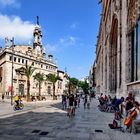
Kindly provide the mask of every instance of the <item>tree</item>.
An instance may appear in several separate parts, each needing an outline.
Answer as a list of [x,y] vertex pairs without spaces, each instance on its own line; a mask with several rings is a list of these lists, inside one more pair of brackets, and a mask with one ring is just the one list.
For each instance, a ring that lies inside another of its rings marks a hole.
[[26,75],[27,79],[27,96],[26,94],[27,101],[30,101],[30,79],[32,75],[35,70],[36,69],[31,67],[33,66],[25,65],[27,66],[23,67],[24,73]]
[[70,92],[74,90],[77,86],[79,81],[77,81],[79,80],[73,77],[71,78],[69,78],[69,95],[70,93]]
[[88,93],[89,87],[89,85],[86,81],[82,82],[84,81],[79,81],[78,86],[79,87],[81,87],[83,89],[84,93]]
[[46,76],[48,81],[52,82],[53,86],[53,100],[56,98],[55,93],[55,82],[56,84],[57,80],[61,80],[60,77],[54,74],[50,74],[52,73],[49,74]]
[[37,73],[33,76],[36,81],[38,82],[39,86],[39,96],[41,96],[41,86],[43,81],[45,80],[44,75],[45,74],[38,72],[40,73]]

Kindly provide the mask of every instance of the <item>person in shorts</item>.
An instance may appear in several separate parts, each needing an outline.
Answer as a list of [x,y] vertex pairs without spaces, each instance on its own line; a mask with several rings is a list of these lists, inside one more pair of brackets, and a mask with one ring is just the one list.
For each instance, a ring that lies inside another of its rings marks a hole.
[[[74,107],[74,96],[75,95],[71,94],[69,96],[69,107],[70,111],[74,111],[73,113],[75,114]],[[68,112],[71,113],[72,113],[72,112]]]

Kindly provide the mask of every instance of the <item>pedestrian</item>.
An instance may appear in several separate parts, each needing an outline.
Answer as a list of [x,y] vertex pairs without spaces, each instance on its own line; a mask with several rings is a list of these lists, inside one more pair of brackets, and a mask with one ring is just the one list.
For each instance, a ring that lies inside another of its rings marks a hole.
[[124,97],[121,97],[121,99],[117,99],[114,104],[113,106],[115,113],[115,118],[116,120],[120,120],[122,117],[122,113],[123,115],[122,109],[124,106],[123,107]]
[[131,91],[130,93],[129,91],[128,96],[125,101],[126,101],[126,105],[125,109],[126,113],[126,117],[128,115],[128,111],[133,108],[133,104],[135,100]]
[[4,94],[2,94],[2,100],[4,103]]
[[77,102],[78,98],[77,93],[74,97],[74,108],[77,108]]
[[88,93],[87,98],[87,108],[90,109],[90,95]]
[[78,101],[77,99],[78,109],[80,105],[80,96],[78,94]]
[[84,110],[86,108],[87,102],[87,94],[85,94],[84,101]]
[[69,96],[69,103],[68,116],[70,117],[74,115],[75,115],[74,101],[74,96],[75,95],[71,94]]
[[62,103],[63,109],[64,111],[67,107],[66,108],[67,103],[66,99],[66,95],[63,94],[62,97]]

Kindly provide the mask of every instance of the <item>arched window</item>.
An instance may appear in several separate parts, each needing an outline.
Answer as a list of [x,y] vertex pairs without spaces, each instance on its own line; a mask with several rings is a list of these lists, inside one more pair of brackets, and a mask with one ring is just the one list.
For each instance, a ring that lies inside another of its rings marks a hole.
[[52,95],[51,94],[51,88],[52,87],[48,86],[48,94]]
[[110,49],[109,64],[110,62],[109,66],[110,64],[109,76],[110,80],[109,87],[111,92],[114,93],[116,92],[117,88],[117,64],[118,66],[117,59],[117,54],[118,56],[117,52],[117,48],[118,44],[117,45],[118,41],[118,21],[116,17],[114,15],[113,23],[112,21],[112,26],[110,38]]
[[131,55],[132,53],[131,58],[131,79],[132,83],[134,81],[140,80],[140,19],[139,19],[136,26],[135,27],[132,31],[131,34],[131,46],[132,44],[131,49]]

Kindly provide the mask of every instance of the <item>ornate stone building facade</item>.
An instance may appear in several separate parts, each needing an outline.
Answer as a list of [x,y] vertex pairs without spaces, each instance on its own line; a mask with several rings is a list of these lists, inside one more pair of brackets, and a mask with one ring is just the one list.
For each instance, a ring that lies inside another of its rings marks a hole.
[[[59,74],[57,68],[58,70],[56,63],[54,63],[52,54],[48,55],[48,59],[46,59],[46,56],[45,49],[42,44],[42,35],[41,28],[39,24],[39,22],[37,19],[37,23],[34,30],[33,34],[34,36],[33,47],[28,45],[17,45],[13,44],[9,48],[8,38],[5,39],[5,46],[4,48],[0,50],[0,81],[1,79],[0,86],[0,93],[5,93],[11,95],[11,88],[13,87],[13,90],[14,94],[17,94],[26,95],[27,89],[27,80],[26,76],[22,73],[22,69],[26,64],[31,66],[36,69],[33,74],[34,75],[39,72],[44,74],[46,75],[50,73],[55,74]],[[52,95],[52,83],[45,80],[42,84],[41,90],[41,94],[45,96],[50,95]],[[64,73],[60,76],[62,80],[58,80],[56,84],[56,95],[58,94],[62,94],[64,89],[64,85],[66,85],[66,80],[64,77],[65,73],[63,72]],[[39,87],[37,82],[31,75],[31,82],[30,91],[31,95],[36,96],[38,95],[38,89]],[[57,85],[60,85],[61,82],[61,90],[59,90]],[[12,79],[13,81],[13,86],[12,85]]]
[[91,68],[89,72],[89,87],[91,92],[95,92],[96,84],[96,61],[95,61]]
[[97,42],[96,55],[96,61],[97,65],[96,70],[96,89],[97,93],[102,93],[120,96],[126,96],[128,90],[132,90],[137,98],[139,98],[140,96],[140,0],[102,0],[102,14],[100,25],[99,33]]
[[60,70],[58,70],[57,73],[60,78],[61,79],[63,80],[59,80],[56,84],[57,90],[56,89],[57,94],[61,95],[63,93],[68,93],[69,79],[69,78],[66,72],[64,72]]

